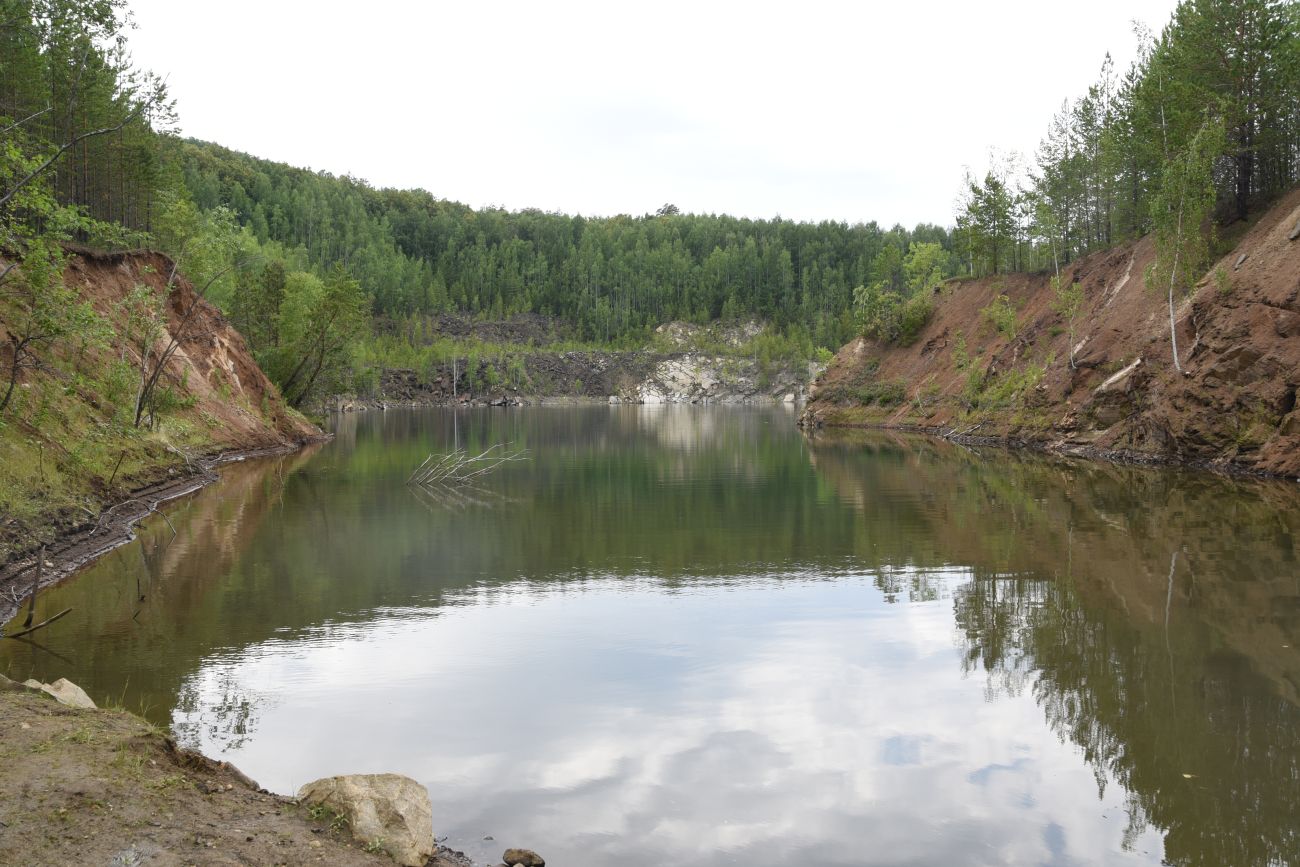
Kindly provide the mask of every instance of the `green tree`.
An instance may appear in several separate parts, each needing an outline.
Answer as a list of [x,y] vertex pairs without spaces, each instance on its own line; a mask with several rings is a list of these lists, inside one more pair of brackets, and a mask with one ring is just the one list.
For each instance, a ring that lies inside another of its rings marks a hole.
[[1219,118],[1207,118],[1190,140],[1186,148],[1167,162],[1152,204],[1152,213],[1157,257],[1147,276],[1148,285],[1167,287],[1172,360],[1177,371],[1182,372],[1177,341],[1175,302],[1193,286],[1208,261],[1213,230],[1211,218],[1216,199],[1213,169],[1215,160],[1222,152],[1224,144],[1224,128]]
[[277,318],[284,299],[287,271],[284,262],[277,258],[265,263],[260,271],[247,270],[240,272],[231,306],[231,318],[236,327],[245,338],[251,350],[260,358],[274,349],[278,341]]
[[[1294,132],[1284,125],[1287,115],[1294,121],[1297,101],[1297,72],[1291,65],[1296,40],[1294,3],[1281,0],[1197,0],[1178,4],[1164,42],[1160,60],[1167,71],[1170,99],[1194,137],[1200,131],[1197,115],[1210,106],[1221,115],[1225,133],[1221,145],[1234,162],[1230,183],[1234,218],[1244,219],[1253,196],[1262,190],[1258,172],[1278,173],[1271,161],[1290,136],[1294,147]],[[1269,177],[1269,187],[1279,179]],[[1287,171],[1286,180],[1295,176]]]
[[912,294],[929,293],[940,286],[949,274],[949,258],[947,253],[939,243],[918,242],[911,244],[902,266],[906,286]]
[[1066,323],[1069,346],[1068,358],[1071,369],[1076,369],[1076,320],[1082,306],[1083,294],[1081,284],[1073,281],[1067,289],[1062,285],[1058,274],[1052,278],[1052,284],[1054,295],[1051,307]]
[[320,387],[335,387],[341,383],[349,356],[356,342],[366,334],[369,326],[368,308],[370,300],[361,290],[360,285],[341,265],[337,265],[325,280],[303,273],[290,274],[285,283],[284,298],[278,319],[279,336],[273,373],[284,397],[292,406],[299,407]]
[[62,275],[65,258],[59,248],[38,239],[29,246],[21,264],[11,263],[0,277],[0,296],[5,302],[4,328],[9,342],[8,382],[0,402],[0,414],[8,407],[23,370],[40,367],[45,357],[59,341],[90,336],[103,329],[103,322],[88,303],[80,301],[76,293],[65,286]]

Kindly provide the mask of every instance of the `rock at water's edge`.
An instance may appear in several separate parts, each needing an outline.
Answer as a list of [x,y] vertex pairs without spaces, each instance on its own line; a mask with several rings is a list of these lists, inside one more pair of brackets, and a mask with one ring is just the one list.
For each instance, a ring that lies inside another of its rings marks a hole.
[[410,867],[421,867],[434,852],[431,802],[426,788],[410,778],[394,774],[372,774],[335,776],[308,783],[299,790],[298,799],[304,803],[321,805],[347,817],[354,838],[364,844],[378,843],[400,864]]
[[64,678],[60,678],[51,684],[45,684],[33,679],[26,681],[24,685],[31,688],[45,692],[61,703],[73,707],[87,709],[96,709],[97,705],[90,698],[80,687]]
[[503,856],[503,862],[510,867],[545,867],[545,860],[533,850],[514,848],[506,850]]

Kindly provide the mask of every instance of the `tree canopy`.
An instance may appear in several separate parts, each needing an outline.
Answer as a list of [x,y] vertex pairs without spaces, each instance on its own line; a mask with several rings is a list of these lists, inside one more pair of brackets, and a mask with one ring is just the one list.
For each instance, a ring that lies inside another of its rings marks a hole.
[[952,243],[972,274],[1053,266],[1156,229],[1166,207],[1161,191],[1170,165],[1183,161],[1208,120],[1226,131],[1212,159],[1211,180],[1215,215],[1222,223],[1243,219],[1248,211],[1296,185],[1300,177],[1300,5],[1294,0],[1182,0],[1158,37],[1138,27],[1139,56],[1121,76],[1107,54],[1096,81],[1080,98],[1064,103],[1049,125],[1030,171],[998,160],[981,181],[967,178],[957,211]]

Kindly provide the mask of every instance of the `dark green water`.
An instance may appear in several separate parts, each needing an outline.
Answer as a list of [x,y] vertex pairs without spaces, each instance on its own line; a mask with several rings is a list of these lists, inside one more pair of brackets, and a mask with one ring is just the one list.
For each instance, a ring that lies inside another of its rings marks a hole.
[[[43,599],[43,611],[72,606],[75,612],[40,635],[41,646],[0,641],[0,671],[50,680],[60,676],[172,727],[183,742],[234,762],[265,786],[286,793],[323,774],[398,771],[430,786],[437,833],[485,862],[510,844],[536,848],[554,865],[1175,864],[1286,864],[1300,859],[1300,486],[1234,483],[1217,477],[1055,461],[880,435],[804,440],[785,410],[594,407],[577,409],[395,412],[341,417],[336,441],[309,453],[227,468],[223,482],[168,510],[178,535],[161,522]],[[414,464],[455,442],[472,447],[507,441],[529,449],[529,460],[504,467],[466,497],[420,495],[402,483]]]

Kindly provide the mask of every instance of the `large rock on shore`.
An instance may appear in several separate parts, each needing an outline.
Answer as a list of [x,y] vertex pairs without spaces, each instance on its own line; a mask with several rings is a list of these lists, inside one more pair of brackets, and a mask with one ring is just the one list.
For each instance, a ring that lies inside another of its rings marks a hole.
[[421,867],[435,851],[433,835],[431,802],[426,788],[410,778],[394,774],[333,776],[308,783],[299,790],[298,799],[304,803],[323,806],[347,818],[354,838],[364,845],[378,844],[400,864],[410,867]]
[[503,862],[510,867],[545,867],[545,860],[537,853],[529,849],[512,848],[505,851],[503,855]]
[[80,687],[64,678],[60,678],[51,684],[42,683],[34,679],[30,679],[23,684],[29,688],[47,693],[61,703],[73,707],[85,709],[96,709],[96,705],[90,697]]

